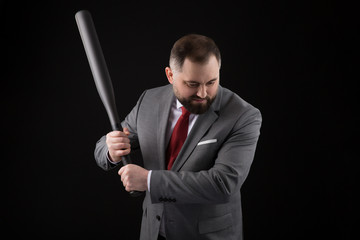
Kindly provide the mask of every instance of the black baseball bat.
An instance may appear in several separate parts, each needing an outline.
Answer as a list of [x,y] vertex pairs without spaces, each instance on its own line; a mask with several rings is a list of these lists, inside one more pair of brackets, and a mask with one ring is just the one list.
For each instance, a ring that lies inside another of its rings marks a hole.
[[[95,28],[90,12],[86,10],[80,10],[75,14],[75,18],[85,50],[98,93],[106,110],[113,130],[116,131],[121,131],[123,130],[121,126],[119,118],[115,101],[115,97],[113,89],[112,83],[102,50]],[[127,156],[122,156],[122,161],[124,165],[130,164],[131,162],[130,155],[125,155]],[[143,193],[139,191],[131,191],[130,194],[132,196],[138,196]]]

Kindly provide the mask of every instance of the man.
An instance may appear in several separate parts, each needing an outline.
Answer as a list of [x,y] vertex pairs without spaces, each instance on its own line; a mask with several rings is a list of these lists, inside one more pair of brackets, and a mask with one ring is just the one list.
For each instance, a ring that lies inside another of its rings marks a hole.
[[122,123],[124,131],[113,131],[102,137],[96,144],[95,157],[98,165],[107,171],[121,163],[121,157],[141,150],[143,166],[129,164],[120,168],[119,173],[126,191],[147,191],[144,200],[140,239],[147,240],[166,239],[170,240],[217,239],[243,239],[241,200],[240,189],[247,176],[254,157],[262,120],[260,111],[229,90],[219,86],[221,59],[219,50],[213,40],[203,35],[189,34],[176,41],[171,51],[169,67],[164,70],[170,84],[145,91],[141,96],[133,109]]

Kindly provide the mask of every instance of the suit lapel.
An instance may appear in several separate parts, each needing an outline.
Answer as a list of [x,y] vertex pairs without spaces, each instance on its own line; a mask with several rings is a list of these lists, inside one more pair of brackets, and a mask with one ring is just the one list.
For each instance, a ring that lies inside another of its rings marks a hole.
[[219,87],[217,97],[207,112],[199,116],[195,124],[191,130],[189,135],[186,140],[178,156],[173,165],[172,170],[175,171],[179,171],[184,164],[185,163],[196,146],[201,139],[218,117],[218,113],[220,106],[222,95],[222,89],[220,85]]
[[171,104],[173,103],[175,97],[173,93],[172,85],[169,84],[168,92],[161,97],[160,97],[157,111],[158,111],[157,117],[158,116],[157,126],[158,132],[157,139],[159,150],[158,148],[159,153],[159,157],[160,169],[165,169],[166,155],[166,143],[165,141],[166,137],[166,133],[169,116],[171,108]]

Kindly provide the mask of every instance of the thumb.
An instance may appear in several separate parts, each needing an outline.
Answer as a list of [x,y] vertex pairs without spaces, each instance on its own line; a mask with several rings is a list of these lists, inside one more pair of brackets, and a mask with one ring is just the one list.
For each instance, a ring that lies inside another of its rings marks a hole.
[[123,128],[123,132],[128,136],[130,135],[130,133],[128,129],[129,128],[124,127],[126,128]]

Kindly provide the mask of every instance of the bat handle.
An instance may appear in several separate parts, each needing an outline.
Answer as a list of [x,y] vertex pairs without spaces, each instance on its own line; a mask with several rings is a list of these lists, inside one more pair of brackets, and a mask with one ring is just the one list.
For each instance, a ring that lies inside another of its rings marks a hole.
[[[131,163],[131,160],[129,155],[124,155],[126,156],[122,156],[122,160],[121,160],[124,166]],[[136,197],[140,196],[145,192],[137,191],[130,191],[129,193],[132,197]],[[119,123],[115,123],[113,127],[114,130],[118,131],[122,131],[121,125]]]

